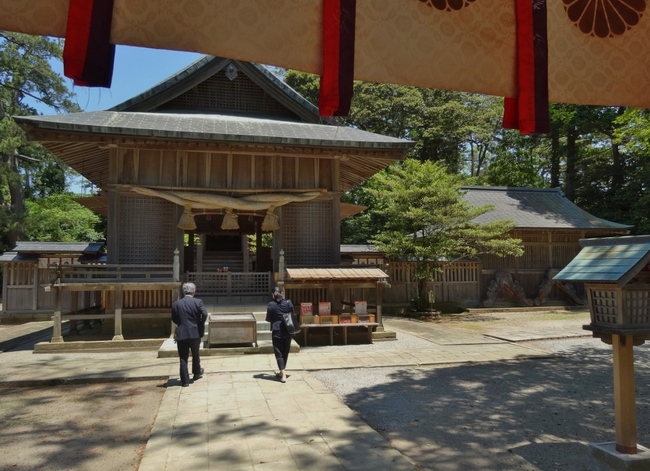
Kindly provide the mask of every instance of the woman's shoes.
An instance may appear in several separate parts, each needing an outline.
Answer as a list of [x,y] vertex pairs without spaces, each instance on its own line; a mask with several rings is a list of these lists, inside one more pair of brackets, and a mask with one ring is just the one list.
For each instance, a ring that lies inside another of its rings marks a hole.
[[286,375],[283,374],[280,378],[280,382],[282,383],[286,383],[287,378]]

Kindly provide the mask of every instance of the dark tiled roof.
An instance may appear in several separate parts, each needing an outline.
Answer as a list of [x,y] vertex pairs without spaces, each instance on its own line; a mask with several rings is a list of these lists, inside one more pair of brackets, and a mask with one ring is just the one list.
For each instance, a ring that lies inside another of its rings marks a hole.
[[27,253],[38,254],[52,253],[61,254],[99,254],[104,249],[104,243],[96,242],[28,242],[23,241],[18,242],[13,251],[22,254],[29,254]]
[[0,263],[7,262],[37,262],[38,258],[37,254],[20,254],[17,252],[14,251],[10,252],[6,252],[0,255]]
[[478,223],[486,223],[506,219],[513,220],[519,229],[596,229],[620,231],[625,231],[633,227],[617,223],[596,217],[583,210],[567,199],[559,189],[508,188],[504,187],[463,187],[467,192],[463,199],[475,206],[490,205],[494,206],[494,210],[487,212],[474,220]]
[[408,149],[414,146],[413,142],[372,133],[349,127],[335,126],[208,114],[178,114],[101,111],[60,115],[38,116],[18,116],[14,118],[20,125],[30,125],[41,129],[149,138],[268,144],[369,149]]
[[639,272],[650,260],[650,236],[629,236],[627,237],[617,237],[581,240],[582,250],[569,264],[553,278],[557,280],[573,281],[614,282],[622,286]]

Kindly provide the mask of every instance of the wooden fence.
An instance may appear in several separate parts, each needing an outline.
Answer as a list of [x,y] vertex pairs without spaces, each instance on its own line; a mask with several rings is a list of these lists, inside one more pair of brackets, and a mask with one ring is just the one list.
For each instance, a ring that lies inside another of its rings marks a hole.
[[[434,264],[440,269],[436,272],[435,279],[427,284],[427,289],[433,291],[436,302],[456,302],[466,306],[479,306],[481,298],[480,287],[481,262],[455,262],[453,263],[440,263]],[[383,303],[389,304],[393,303],[397,304],[409,302],[417,297],[417,280],[415,274],[415,262],[390,262],[385,270],[389,276],[390,289],[382,290],[383,298]]]

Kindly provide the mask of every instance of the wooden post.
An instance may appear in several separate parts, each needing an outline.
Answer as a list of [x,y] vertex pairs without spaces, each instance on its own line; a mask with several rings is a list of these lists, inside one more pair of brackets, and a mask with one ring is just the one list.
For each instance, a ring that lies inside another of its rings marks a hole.
[[38,262],[34,267],[33,287],[32,306],[32,310],[36,311],[38,308],[38,303],[39,281],[39,267]]
[[53,317],[53,336],[50,343],[60,343],[64,342],[62,334],[62,291],[60,287],[54,287],[55,305],[55,309]]
[[282,248],[280,251],[279,265],[278,274],[278,280],[282,283],[285,279],[285,260],[284,251]]
[[175,247],[173,258],[173,281],[178,282],[180,281],[180,265],[179,250]]
[[635,386],[633,354],[633,336],[617,335],[612,335],[613,355],[614,389],[615,422],[616,438],[616,450],[621,453],[630,454],[637,454]]
[[121,285],[117,284],[115,288],[115,297],[114,332],[114,336],[112,340],[124,340],[122,329],[122,315],[123,297],[123,293]]
[[[71,314],[76,315],[78,312],[78,291],[70,291]],[[78,333],[78,320],[73,318],[69,320],[70,326],[70,332],[74,331]]]

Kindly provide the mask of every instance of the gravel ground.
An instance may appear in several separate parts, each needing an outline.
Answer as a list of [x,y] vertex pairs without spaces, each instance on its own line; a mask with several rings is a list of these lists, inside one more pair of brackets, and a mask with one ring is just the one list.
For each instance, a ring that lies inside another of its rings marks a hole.
[[[411,369],[377,368],[313,372],[315,376],[421,469],[443,471],[485,470],[568,471],[587,471],[587,444],[615,440],[612,383],[612,348],[592,338],[579,339],[526,342],[527,345],[565,354],[559,359],[436,368],[417,368]],[[637,435],[639,444],[650,445],[650,346],[635,347],[637,403]]]

